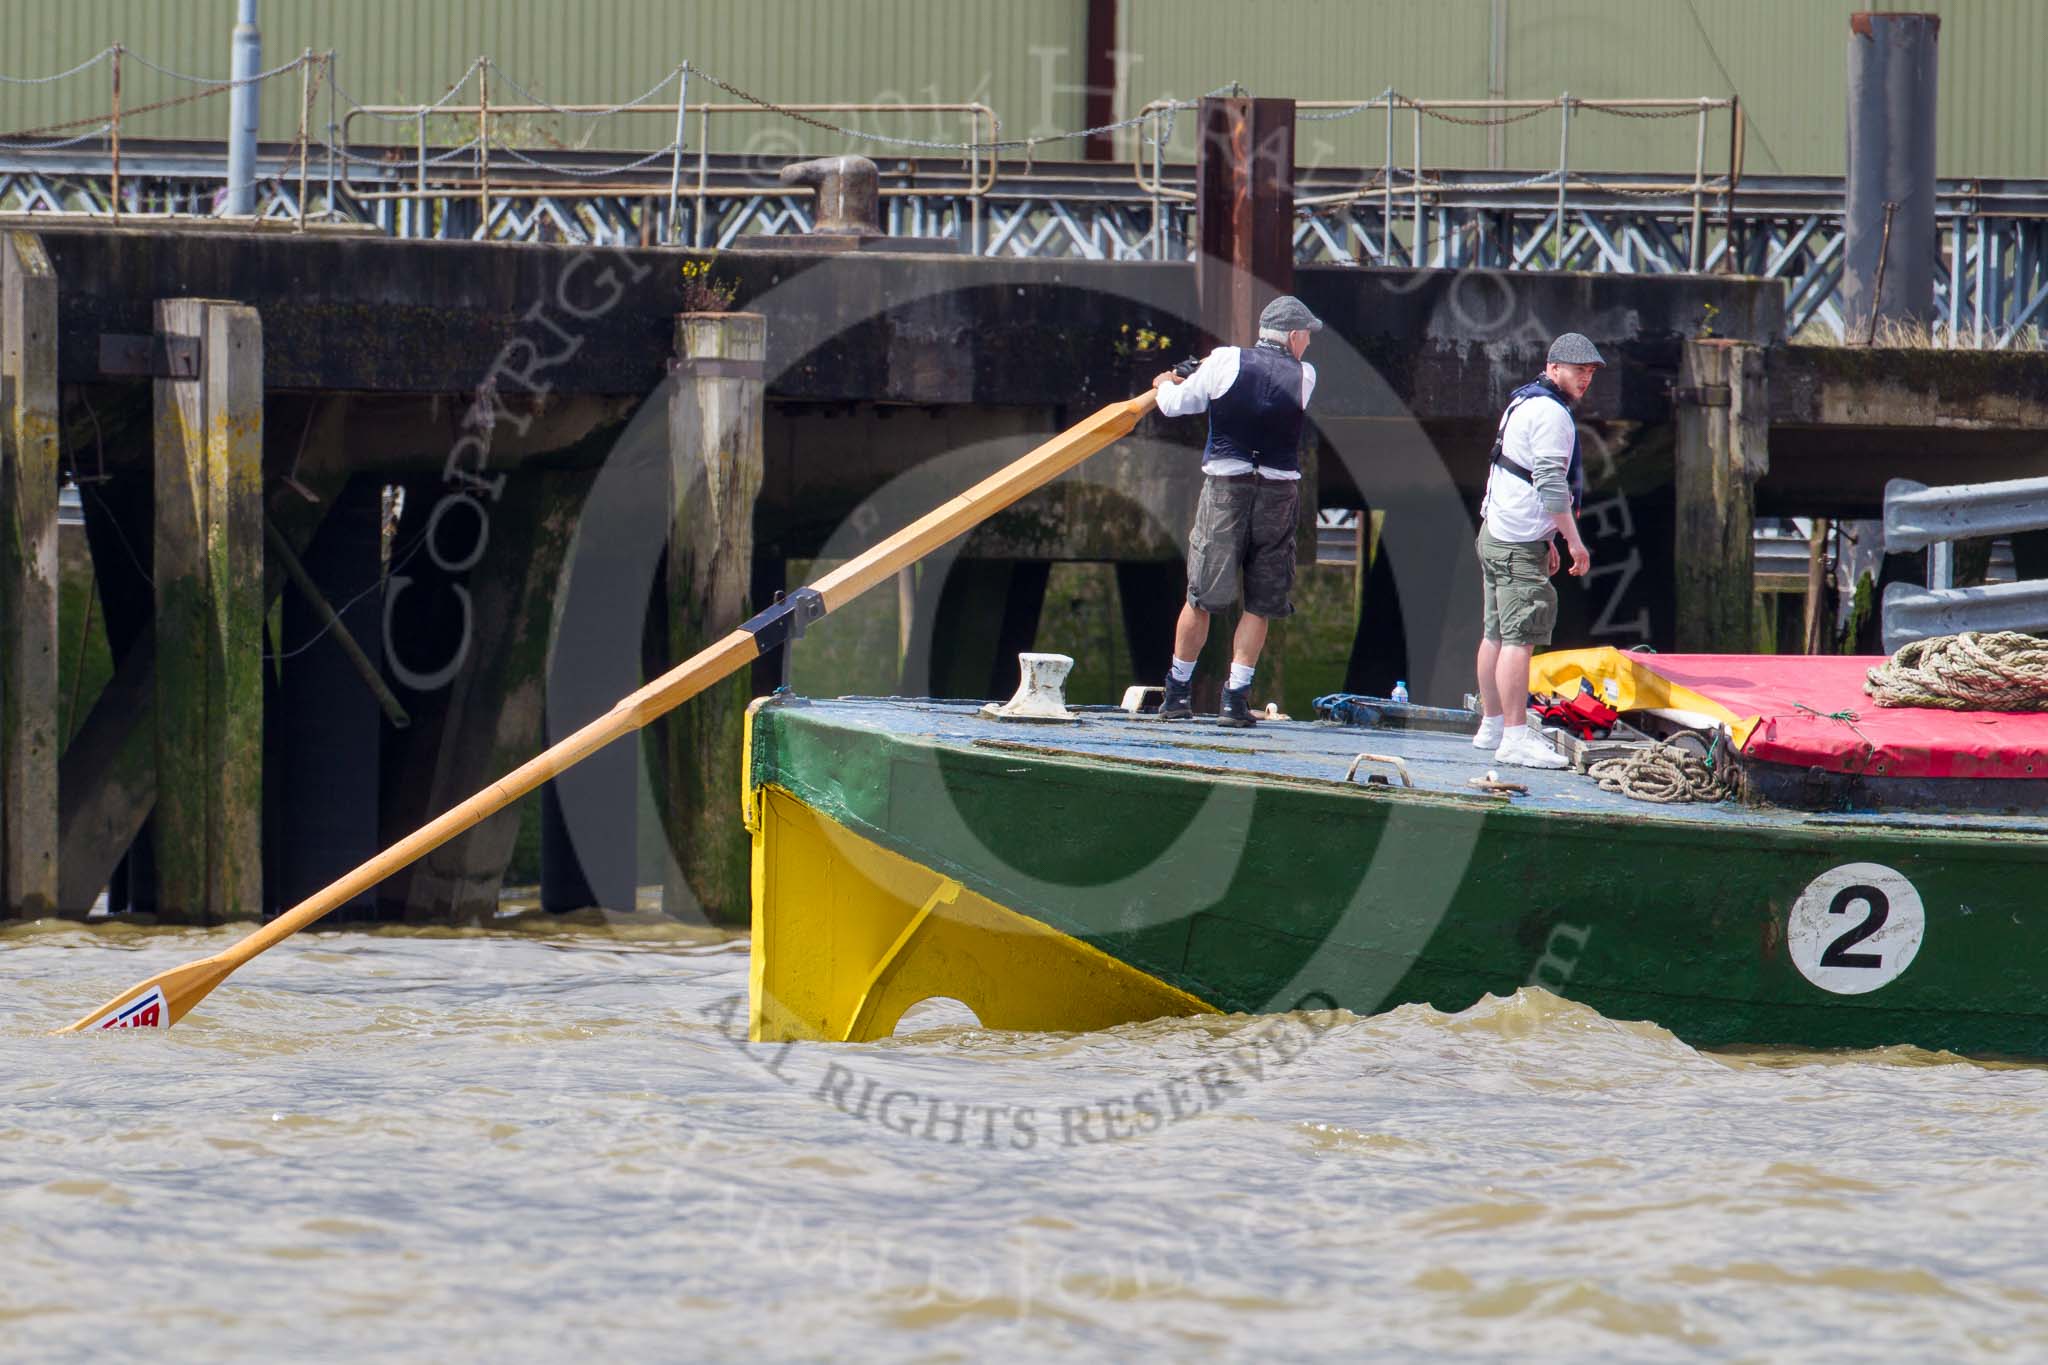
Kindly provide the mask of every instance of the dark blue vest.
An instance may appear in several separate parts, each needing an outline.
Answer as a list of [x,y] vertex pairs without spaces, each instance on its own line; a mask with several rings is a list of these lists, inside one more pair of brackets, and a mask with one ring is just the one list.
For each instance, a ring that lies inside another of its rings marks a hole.
[[[1572,406],[1558,388],[1546,377],[1539,378],[1514,390],[1499,425],[1491,456],[1491,464],[1534,486],[1533,472],[1510,459],[1504,454],[1504,431],[1508,418],[1521,403],[1532,399],[1547,398],[1564,406],[1569,414]],[[1567,474],[1572,510],[1575,514],[1580,511],[1583,500],[1584,484],[1579,433],[1574,422],[1572,445]]]
[[1302,363],[1284,349],[1262,345],[1240,349],[1238,375],[1224,395],[1211,401],[1204,462],[1226,459],[1244,459],[1263,469],[1287,472],[1299,471],[1299,452],[1305,414],[1302,402]]

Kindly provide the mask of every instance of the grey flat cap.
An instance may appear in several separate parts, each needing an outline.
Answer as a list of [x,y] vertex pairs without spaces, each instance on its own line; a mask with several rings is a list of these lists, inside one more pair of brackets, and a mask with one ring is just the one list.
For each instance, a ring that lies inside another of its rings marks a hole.
[[1580,333],[1568,332],[1558,336],[1551,346],[1545,363],[1584,364],[1604,367],[1605,361],[1591,341]]
[[1259,329],[1283,333],[1301,330],[1312,332],[1322,330],[1323,324],[1293,295],[1280,295],[1266,305],[1259,318]]

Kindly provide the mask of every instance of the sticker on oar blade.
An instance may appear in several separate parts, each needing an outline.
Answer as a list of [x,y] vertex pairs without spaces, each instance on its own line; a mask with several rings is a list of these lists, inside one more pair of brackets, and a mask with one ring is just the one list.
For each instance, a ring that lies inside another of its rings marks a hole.
[[152,987],[148,992],[107,1017],[96,1026],[100,1029],[153,1028],[168,1027],[167,1003],[160,987]]
[[1906,878],[1889,867],[1872,863],[1850,863],[1833,868],[1812,881],[1793,904],[1788,917],[1787,937],[1791,958],[1801,974],[1818,987],[1837,994],[1864,994],[1888,984],[1907,969],[1920,947],[1925,927],[1924,906],[1918,893]]

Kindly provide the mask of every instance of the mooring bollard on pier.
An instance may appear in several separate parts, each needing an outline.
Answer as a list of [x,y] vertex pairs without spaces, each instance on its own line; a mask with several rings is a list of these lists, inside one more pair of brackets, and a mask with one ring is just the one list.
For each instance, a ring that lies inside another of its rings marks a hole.
[[[676,379],[669,401],[669,453],[672,495],[667,577],[670,659],[684,660],[736,627],[748,616],[747,596],[753,569],[753,514],[764,476],[765,318],[757,314],[692,313],[676,318]],[[667,836],[687,886],[665,887],[664,904],[672,912],[693,902],[714,920],[745,922],[750,901],[749,847],[740,818],[742,732],[751,689],[745,674],[714,686],[663,721],[666,736]]]
[[263,350],[261,320],[253,307],[193,298],[159,300],[154,318],[167,363],[155,381],[154,542],[157,797],[154,818],[159,913],[166,919],[205,923],[260,915],[262,906],[264,517],[262,492]]
[[27,232],[0,233],[0,388],[4,388],[5,413],[0,415],[0,628],[7,633],[0,640],[0,915],[41,916],[56,910],[58,898],[58,479],[57,294],[55,276],[39,238]]

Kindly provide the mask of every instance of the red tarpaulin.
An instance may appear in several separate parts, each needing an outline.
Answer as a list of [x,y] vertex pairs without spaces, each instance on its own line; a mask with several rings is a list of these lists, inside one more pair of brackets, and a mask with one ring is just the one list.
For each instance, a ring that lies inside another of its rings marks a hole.
[[1596,689],[1613,680],[1624,706],[1699,710],[1727,723],[1745,755],[1768,762],[1884,777],[2017,778],[2048,777],[2048,714],[1972,712],[1877,706],[1863,689],[1868,670],[1885,661],[1883,656],[1798,656],[1641,654],[1599,648],[1540,655],[1532,664],[1532,685],[1538,690],[1560,690],[1580,676],[1593,678]]

